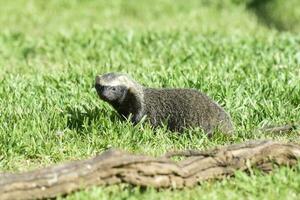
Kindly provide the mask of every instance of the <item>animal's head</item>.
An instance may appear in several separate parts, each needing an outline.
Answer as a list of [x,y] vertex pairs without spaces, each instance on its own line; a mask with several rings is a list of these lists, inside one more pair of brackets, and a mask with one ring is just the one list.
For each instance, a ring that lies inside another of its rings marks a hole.
[[108,73],[101,75],[97,75],[95,81],[95,87],[98,94],[101,99],[107,102],[114,104],[121,104],[129,93],[133,92],[139,85],[127,75],[126,74],[118,73]]

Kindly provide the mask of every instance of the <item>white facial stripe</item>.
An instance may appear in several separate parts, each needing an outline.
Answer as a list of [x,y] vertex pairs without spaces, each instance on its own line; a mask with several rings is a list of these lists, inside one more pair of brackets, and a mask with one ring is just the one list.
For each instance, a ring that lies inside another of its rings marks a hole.
[[103,86],[118,86],[123,85],[129,88],[132,86],[134,86],[134,83],[126,77],[124,76],[120,76],[112,80],[107,80],[101,79],[101,76],[97,76],[96,79],[96,83],[98,83]]

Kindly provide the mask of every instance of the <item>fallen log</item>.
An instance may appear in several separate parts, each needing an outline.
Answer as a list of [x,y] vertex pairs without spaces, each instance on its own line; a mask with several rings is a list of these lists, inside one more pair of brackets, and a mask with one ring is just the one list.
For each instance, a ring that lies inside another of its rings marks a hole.
[[[247,171],[251,167],[255,167],[263,171],[267,172],[273,169],[277,165],[294,166],[300,157],[300,145],[264,140],[266,141],[254,141],[241,144],[235,144],[204,151],[191,150],[167,153],[163,156],[155,158],[150,156],[138,155],[111,149],[93,158],[80,161],[76,161],[23,173],[17,174],[4,173],[0,174],[0,199],[4,200],[9,199],[34,199],[49,198],[67,194],[80,189],[96,185],[108,185],[120,183],[126,183],[143,186],[149,186],[157,188],[167,188],[165,187],[177,188],[190,187],[209,179],[215,179],[234,175],[235,170]],[[180,156],[185,158],[177,162],[170,159],[175,156]]]

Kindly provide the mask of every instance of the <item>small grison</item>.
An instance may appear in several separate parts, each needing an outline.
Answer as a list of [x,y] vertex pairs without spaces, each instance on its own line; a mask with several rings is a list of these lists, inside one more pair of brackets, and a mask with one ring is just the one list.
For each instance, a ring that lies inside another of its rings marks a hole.
[[126,118],[131,117],[131,121],[135,124],[141,121],[145,117],[153,127],[156,127],[164,124],[172,131],[182,132],[185,128],[194,127],[200,127],[210,136],[216,128],[223,133],[231,133],[233,130],[233,126],[229,115],[215,102],[206,95],[194,89],[169,89],[165,88],[161,89],[151,88],[145,87],[135,81],[126,74],[118,73],[108,73],[96,76],[95,83],[95,87],[98,94],[101,99],[109,103],[122,116]]

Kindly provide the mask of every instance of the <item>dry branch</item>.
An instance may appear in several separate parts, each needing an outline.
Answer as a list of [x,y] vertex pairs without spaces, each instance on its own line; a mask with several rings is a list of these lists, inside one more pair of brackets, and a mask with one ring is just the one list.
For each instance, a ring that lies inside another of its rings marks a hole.
[[[202,181],[230,176],[237,170],[247,171],[250,167],[254,166],[264,171],[269,171],[273,169],[274,165],[286,165],[291,166],[297,163],[300,156],[300,146],[295,144],[289,144],[271,141],[255,141],[241,144],[236,144],[205,151],[197,151],[193,150],[177,152],[172,152],[158,158],[140,155],[136,155],[116,150],[110,150],[91,159],[81,161],[77,161],[24,173],[18,174],[12,174],[6,173],[0,174],[0,199],[26,199],[47,198],[65,194],[94,185],[109,185],[119,183],[127,183],[135,185],[148,186],[159,188],[167,187],[178,188],[194,186]],[[183,156],[186,158],[178,162],[170,160],[174,156]]]
[[298,129],[300,125],[300,121],[298,122],[296,122],[280,126],[266,126],[259,129],[258,130],[262,132],[269,133],[281,133],[279,134],[289,133],[293,131]]

